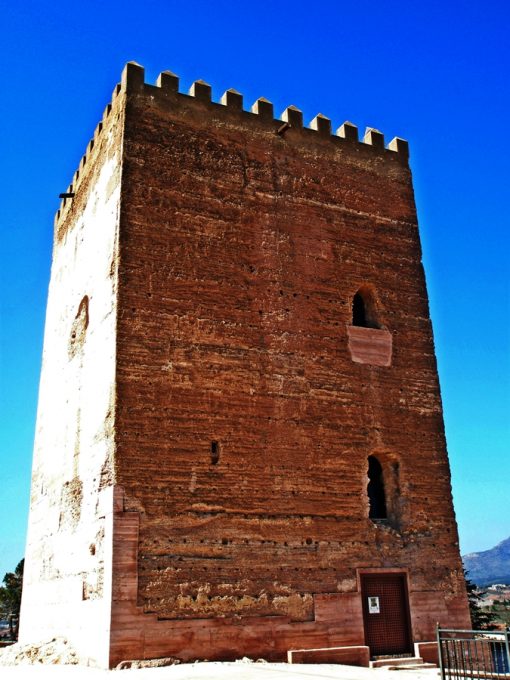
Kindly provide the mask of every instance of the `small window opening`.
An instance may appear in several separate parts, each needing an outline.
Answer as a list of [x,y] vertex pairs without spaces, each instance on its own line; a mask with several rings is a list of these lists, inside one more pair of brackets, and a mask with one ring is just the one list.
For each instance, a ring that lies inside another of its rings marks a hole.
[[217,464],[219,460],[220,452],[219,442],[215,440],[211,441],[211,464],[215,465]]
[[357,291],[352,300],[352,326],[371,328],[379,328],[381,327],[379,322],[377,308],[373,292],[368,286],[364,286]]
[[360,293],[356,293],[353,299],[352,312],[353,310],[353,319],[352,324],[355,326],[359,326],[366,327],[367,325],[365,308],[365,304],[363,299]]
[[387,510],[382,467],[378,459],[374,456],[369,456],[368,461],[368,475],[369,481],[367,489],[369,500],[369,518],[374,520],[381,519],[387,519]]

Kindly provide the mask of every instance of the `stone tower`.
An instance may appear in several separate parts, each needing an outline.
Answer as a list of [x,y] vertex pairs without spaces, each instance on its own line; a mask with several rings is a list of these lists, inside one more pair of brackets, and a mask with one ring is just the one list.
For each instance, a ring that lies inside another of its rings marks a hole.
[[230,89],[214,104],[209,84],[197,80],[187,96],[178,91],[178,77],[164,71],[153,86],[145,83],[143,67],[129,62],[56,215],[34,461],[21,631],[23,643],[62,634],[86,657],[105,668],[125,659],[162,657],[230,659],[244,655],[284,660],[289,649],[341,648],[333,652],[294,656],[366,664],[370,654],[430,653],[436,622],[449,627],[470,627],[453,507],[440,395],[406,141],[396,138],[385,148],[383,134],[370,128],[360,143],[356,126],[346,122],[332,135],[330,120],[320,114],[305,128],[300,110],[291,106],[276,120],[271,103],[262,97],[246,112],[241,94]]

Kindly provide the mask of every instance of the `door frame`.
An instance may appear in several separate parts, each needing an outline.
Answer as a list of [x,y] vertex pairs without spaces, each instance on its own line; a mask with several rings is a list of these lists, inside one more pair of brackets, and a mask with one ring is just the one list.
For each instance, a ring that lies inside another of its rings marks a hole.
[[356,569],[357,588],[360,595],[363,626],[364,637],[365,645],[368,646],[363,603],[363,596],[362,581],[364,576],[385,576],[400,575],[404,586],[405,610],[405,623],[408,635],[410,651],[412,654],[414,646],[414,639],[410,606],[409,587],[409,572],[407,568],[393,568],[366,568]]

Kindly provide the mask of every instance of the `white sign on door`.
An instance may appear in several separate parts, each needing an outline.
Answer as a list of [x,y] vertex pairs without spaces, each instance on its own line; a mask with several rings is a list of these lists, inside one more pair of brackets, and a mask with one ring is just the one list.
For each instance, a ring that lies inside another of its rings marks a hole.
[[371,596],[368,599],[369,614],[379,614],[380,612],[380,604],[379,597]]

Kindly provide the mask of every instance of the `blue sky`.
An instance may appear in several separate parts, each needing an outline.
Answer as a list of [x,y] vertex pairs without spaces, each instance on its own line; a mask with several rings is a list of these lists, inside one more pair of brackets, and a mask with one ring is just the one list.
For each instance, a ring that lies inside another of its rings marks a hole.
[[145,65],[147,81],[153,82],[160,71],[170,68],[180,76],[183,90],[199,77],[211,83],[216,101],[229,86],[244,93],[246,107],[262,95],[274,102],[277,113],[292,103],[302,108],[307,122],[320,112],[332,118],[334,129],[348,119],[361,128],[370,125],[384,131],[387,141],[397,134],[410,141],[412,167],[441,382],[455,501],[463,552],[486,549],[510,535],[508,463],[510,408],[509,165],[508,160],[510,7],[507,2],[333,2],[265,1],[243,4],[227,0],[174,2],[150,0],[140,3],[97,1],[70,3],[54,2],[3,3],[2,18],[0,187],[1,269],[0,579],[24,554],[32,451],[46,299],[51,255],[53,216],[60,192],[65,190],[126,61],[133,59]]

